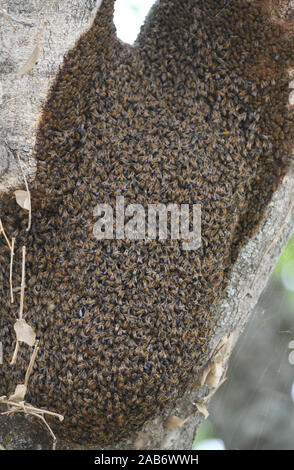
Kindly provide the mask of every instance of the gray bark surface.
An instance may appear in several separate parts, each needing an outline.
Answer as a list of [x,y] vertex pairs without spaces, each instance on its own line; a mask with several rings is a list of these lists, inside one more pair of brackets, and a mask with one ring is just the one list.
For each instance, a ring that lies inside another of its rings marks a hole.
[[[22,177],[11,149],[19,151],[27,178],[33,178],[35,167],[35,163],[31,156],[35,138],[35,132],[41,107],[51,82],[54,78],[64,55],[67,50],[72,47],[77,39],[90,25],[100,1],[90,0],[83,2],[79,0],[55,0],[48,2],[37,0],[29,0],[25,2],[16,0],[1,2],[0,17],[0,165],[0,192],[16,187],[22,183]],[[31,56],[35,48],[38,37],[40,53],[38,61],[34,68],[26,75],[19,77],[18,72]],[[12,23],[7,18],[14,18],[18,21],[11,19]]]
[[[26,176],[30,179],[34,178],[35,163],[31,155],[34,144],[35,132],[42,104],[49,86],[53,79],[66,51],[73,46],[76,40],[89,26],[100,1],[60,0],[45,2],[38,0],[10,0],[2,3],[2,8],[14,18],[34,24],[30,26],[17,22],[13,22],[16,30],[0,10],[0,192],[4,192],[11,188],[16,188],[23,184],[21,173],[11,150],[19,150]],[[217,320],[207,359],[208,364],[221,339],[230,334],[230,340],[233,346],[245,327],[252,312],[278,258],[290,237],[294,223],[294,163],[270,203],[258,232],[241,251],[231,273],[230,281],[215,311]],[[199,378],[195,377],[195,388],[188,391],[172,408],[145,425],[141,432],[126,441],[111,446],[112,449],[191,449],[196,430],[203,419],[194,404],[206,402],[208,396],[215,390],[207,385],[199,386]],[[7,449],[42,449],[51,448],[52,440],[44,428],[33,420],[19,414],[13,417],[0,416],[0,443]],[[41,31],[47,21],[40,39],[40,56],[37,64],[28,74],[20,78],[17,73],[21,66],[28,60],[36,45],[36,39]],[[181,427],[166,429],[165,425],[167,418],[172,415],[185,419],[190,417]],[[78,446],[69,446],[59,442],[57,448],[78,448]]]

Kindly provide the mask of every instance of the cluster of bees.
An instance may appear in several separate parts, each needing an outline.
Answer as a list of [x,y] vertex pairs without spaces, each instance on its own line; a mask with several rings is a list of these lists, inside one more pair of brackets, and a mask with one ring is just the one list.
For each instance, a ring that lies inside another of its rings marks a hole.
[[[160,0],[153,8],[133,47],[117,39],[112,19],[114,0],[104,0],[91,27],[67,54],[46,101],[39,127],[35,154],[38,162],[37,178],[31,185],[33,219],[30,233],[25,231],[27,219],[12,198],[3,197],[1,215],[8,236],[17,236],[14,266],[14,285],[21,285],[21,244],[27,246],[25,317],[37,334],[40,348],[27,393],[29,403],[55,411],[66,416],[62,424],[49,423],[58,435],[73,442],[104,446],[130,436],[148,420],[173,404],[194,381],[197,372],[207,358],[208,345],[215,322],[213,310],[225,287],[231,267],[240,248],[257,228],[266,207],[289,165],[294,128],[292,111],[288,105],[288,72],[294,64],[294,40],[265,10],[265,2],[242,0]],[[202,204],[202,245],[198,250],[184,251],[180,240],[95,240],[93,208],[99,203],[114,203],[117,195],[124,196],[126,204]],[[21,383],[30,352],[28,347],[21,348],[16,366],[9,365],[15,342],[13,325],[17,315],[17,302],[11,306],[9,292],[9,250],[0,239],[0,330],[5,362],[0,367],[0,395],[7,394]]]

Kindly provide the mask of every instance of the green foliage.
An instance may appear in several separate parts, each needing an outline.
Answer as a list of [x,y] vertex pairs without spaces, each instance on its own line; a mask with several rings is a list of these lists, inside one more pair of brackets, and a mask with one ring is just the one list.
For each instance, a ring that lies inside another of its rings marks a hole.
[[294,306],[294,234],[290,240],[283,252],[274,270],[273,276],[280,284],[283,290],[286,297],[287,302]]
[[207,439],[213,438],[215,437],[215,433],[212,425],[208,420],[204,420],[201,424],[198,429],[192,448],[192,450],[195,450],[198,445],[203,441]]
[[294,233],[288,244],[284,250],[276,266],[273,274],[279,278],[281,278],[282,270],[285,265],[289,263],[292,263],[294,269]]
[[132,5],[131,3],[129,7],[133,12],[138,13],[139,13],[140,9],[140,8],[137,3],[132,3]]

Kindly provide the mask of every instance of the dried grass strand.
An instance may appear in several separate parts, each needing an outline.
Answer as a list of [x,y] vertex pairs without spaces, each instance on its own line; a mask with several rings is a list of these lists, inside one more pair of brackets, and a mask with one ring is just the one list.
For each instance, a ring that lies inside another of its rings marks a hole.
[[11,303],[14,303],[13,286],[13,263],[14,253],[15,237],[12,237],[11,248],[10,265],[10,274],[9,279],[10,285],[10,289]]
[[22,174],[25,184],[29,199],[29,209],[28,222],[28,226],[26,230],[27,231],[29,231],[31,227],[32,214],[31,207],[31,196],[27,181],[25,174],[22,167],[20,159],[19,152],[17,152],[17,156],[19,164]]
[[24,245],[22,248],[22,272],[21,285],[20,304],[19,315],[19,319],[22,319],[23,315],[24,298],[25,286],[25,264],[26,252],[26,248]]
[[4,229],[1,218],[0,219],[0,233],[2,233],[5,239],[10,250],[11,250],[11,245],[7,236]]

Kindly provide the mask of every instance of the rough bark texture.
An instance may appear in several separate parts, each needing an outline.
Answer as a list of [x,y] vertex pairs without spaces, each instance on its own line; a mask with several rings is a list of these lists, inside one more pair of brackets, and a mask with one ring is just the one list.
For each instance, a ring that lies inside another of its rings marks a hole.
[[[67,0],[44,2],[37,0],[31,0],[24,2],[16,0],[2,2],[0,13],[0,124],[0,191],[4,191],[19,184],[22,178],[16,161],[10,149],[18,149],[23,160],[27,177],[33,177],[35,166],[31,153],[34,143],[34,134],[41,106],[45,98],[48,87],[55,75],[66,51],[73,46],[76,40],[89,26],[100,1],[90,0],[83,2],[79,0]],[[39,39],[40,52],[38,61],[33,71],[19,78],[18,72],[31,56]],[[17,20],[9,20],[6,13]]]
[[[21,181],[21,174],[10,149],[19,149],[27,176],[33,178],[35,166],[31,154],[34,143],[34,132],[42,103],[49,85],[56,72],[65,51],[74,44],[75,40],[89,25],[100,1],[61,0],[47,3],[37,0],[24,2],[12,0],[3,3],[2,8],[15,18],[33,23],[33,27],[14,22],[15,31],[5,15],[0,16],[1,27],[0,38],[1,63],[0,72],[0,191],[5,191],[11,187],[16,188]],[[231,332],[232,345],[236,342],[242,332],[280,254],[291,234],[294,221],[294,164],[291,168],[269,206],[259,231],[241,251],[232,271],[230,282],[216,310],[217,322],[207,362],[210,360],[221,339]],[[195,389],[187,391],[186,395],[167,412],[148,423],[140,433],[121,443],[112,445],[111,449],[190,449],[197,429],[202,419],[194,404],[203,402],[213,389],[206,385],[199,387],[196,383],[200,380],[195,376]],[[14,417],[0,416],[0,443],[7,449],[42,449],[51,448],[52,442],[51,437],[30,419],[19,415]],[[46,21],[47,23],[40,39],[40,57],[38,63],[28,75],[18,78],[17,72],[30,56],[36,45],[36,39]],[[168,430],[163,426],[170,414],[185,418],[192,416],[181,427]],[[71,448],[60,442],[58,448]],[[268,248],[274,240],[270,250]]]

